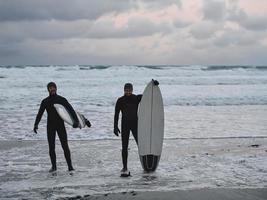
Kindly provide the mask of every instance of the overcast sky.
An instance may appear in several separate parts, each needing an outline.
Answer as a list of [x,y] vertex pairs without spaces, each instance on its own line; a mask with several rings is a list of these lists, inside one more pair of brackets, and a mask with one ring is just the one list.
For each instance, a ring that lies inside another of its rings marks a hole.
[[0,64],[111,64],[115,65],[152,64],[249,64],[263,65],[267,64],[267,0],[139,0],[0,0]]

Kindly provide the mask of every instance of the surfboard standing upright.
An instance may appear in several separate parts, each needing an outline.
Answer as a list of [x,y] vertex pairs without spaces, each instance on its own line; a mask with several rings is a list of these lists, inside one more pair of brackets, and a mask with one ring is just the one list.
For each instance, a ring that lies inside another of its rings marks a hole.
[[162,96],[160,90],[158,86],[154,85],[152,80],[146,87],[144,91],[142,99],[139,106],[138,113],[138,148],[140,160],[143,168],[146,172],[150,172],[155,171],[158,165],[160,158],[162,150],[163,141],[164,133],[164,110]]

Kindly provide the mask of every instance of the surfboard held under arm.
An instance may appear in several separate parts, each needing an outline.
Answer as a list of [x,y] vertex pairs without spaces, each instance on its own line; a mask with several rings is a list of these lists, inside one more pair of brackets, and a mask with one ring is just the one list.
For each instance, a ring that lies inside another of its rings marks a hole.
[[[63,105],[59,104],[54,104],[54,106],[57,112],[62,119],[63,121],[72,126],[73,126],[74,122],[73,118],[72,117],[68,111]],[[83,115],[76,111],[75,112],[77,116],[79,121],[79,126],[77,127],[81,128],[84,128],[86,124],[85,119]]]

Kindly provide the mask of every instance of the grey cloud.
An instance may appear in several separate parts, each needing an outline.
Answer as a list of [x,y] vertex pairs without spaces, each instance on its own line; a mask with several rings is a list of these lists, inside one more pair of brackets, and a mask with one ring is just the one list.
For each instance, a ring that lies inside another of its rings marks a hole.
[[204,20],[209,20],[218,22],[219,21],[232,21],[237,23],[248,30],[260,31],[265,30],[267,29],[267,15],[263,16],[251,15],[251,16],[246,13],[243,9],[239,8],[237,2],[239,1],[230,1],[228,7],[226,7],[226,5],[225,1],[217,0],[205,0],[203,3],[203,10]]
[[237,5],[232,5],[229,9],[228,7],[227,14],[227,20],[234,21],[240,21],[247,17],[247,15],[244,11],[237,7]]
[[157,9],[171,5],[174,5],[172,4],[179,6],[177,7],[181,7],[182,5],[182,4],[181,0],[141,0],[137,1],[137,2],[141,3],[144,7],[153,9]]
[[0,32],[0,43],[18,43],[28,39],[50,40],[59,39],[73,38],[78,37],[85,37],[86,31],[90,28],[92,23],[91,21],[82,20],[80,21],[71,22],[49,21],[42,21],[42,24],[38,21],[34,21],[28,22],[30,21],[16,22],[2,22]]
[[207,0],[203,1],[203,9],[204,19],[212,20],[214,21],[223,20],[225,16],[226,12],[226,6],[224,1],[212,0]]
[[250,30],[262,31],[267,29],[267,16],[248,16],[250,17],[246,17],[239,21],[240,25],[241,25],[246,28]]
[[152,35],[156,33],[166,33],[171,31],[171,25],[166,23],[162,23],[156,24],[148,19],[143,17],[133,17],[135,18],[130,18],[126,26],[116,27],[113,20],[107,18],[99,20],[94,21],[82,20],[72,22],[58,21],[44,21],[41,23],[37,21],[30,21],[32,22],[24,21],[19,23],[15,22],[8,22],[2,23],[2,27],[0,30],[0,43],[18,43],[28,39],[45,40],[69,39],[72,38],[99,38],[97,39],[106,38],[130,38],[146,36]]
[[1,45],[0,48],[0,57],[2,57],[2,59],[8,57],[13,57],[21,54],[19,50],[15,47],[8,45]]
[[[207,44],[203,43],[203,49],[197,49],[193,46],[184,38],[176,36],[174,36],[179,38],[169,38],[169,40],[176,43],[175,47],[170,53],[166,54],[162,53],[161,48],[157,48],[158,54],[153,54],[154,49],[150,50],[140,48],[137,43],[138,39],[128,39],[122,40],[112,39],[107,41],[103,40],[93,39],[83,46],[83,39],[79,42],[75,41],[71,42],[65,41],[69,44],[59,44],[55,41],[47,41],[47,43],[41,44],[37,41],[34,41],[36,45],[25,43],[16,48],[22,51],[17,55],[5,54],[10,56],[5,56],[1,57],[1,64],[140,64],[193,64],[234,64],[232,63],[245,64],[249,63],[256,64],[261,64],[266,63],[266,46],[258,45],[241,47],[237,45],[231,46],[231,48],[227,48],[220,46],[215,46],[209,43]],[[88,44],[88,48],[84,51],[76,51],[76,49],[69,48],[74,45],[72,44],[82,45],[84,49]],[[66,53],[66,48],[70,49]],[[55,43],[57,46],[55,49]]]
[[214,37],[214,44],[219,47],[234,46],[251,46],[259,44],[260,38],[264,37],[263,36],[263,34],[258,34],[256,35],[249,32],[247,32],[243,30],[224,30],[224,33],[219,36],[218,35],[215,39]]
[[190,25],[191,25],[191,23],[179,20],[175,20],[174,22],[173,20],[173,25],[177,28],[184,28]]
[[261,31],[263,31],[267,29],[267,15],[262,16],[258,16],[256,15],[252,16],[248,15],[245,11],[235,5],[232,6],[232,7],[228,9],[227,14],[227,20],[232,21],[237,23],[248,30]]
[[0,33],[0,44],[4,45],[5,44],[17,43],[23,41],[26,36],[27,38],[27,33],[18,28],[18,24],[12,25],[9,24],[11,23],[1,23],[0,26],[1,26]]
[[[156,63],[169,64],[198,63],[229,63],[233,62],[240,63],[245,62],[243,57],[247,54],[246,61],[266,63],[266,46],[260,42],[266,38],[267,20],[265,16],[250,16],[243,10],[237,7],[225,9],[222,1],[209,1],[203,6],[204,18],[194,24],[181,21],[166,22],[156,22],[145,17],[131,17],[125,26],[118,26],[114,24],[113,17],[118,13],[140,8],[146,8],[145,12],[149,13],[153,9],[160,9],[173,4],[180,6],[180,1],[169,0],[165,1],[141,0],[129,0],[103,1],[91,0],[87,1],[77,0],[72,1],[66,0],[0,0],[0,51],[1,63],[28,64],[86,64],[90,63],[107,64],[129,64],[139,62],[143,64]],[[240,25],[234,27],[229,21]],[[246,52],[244,55],[238,52]],[[234,51],[230,52],[228,47]]]
[[164,33],[169,32],[171,28],[169,24],[164,23],[158,24],[153,23],[153,22],[146,18],[140,17],[137,17],[129,19],[127,26],[119,27],[115,27],[112,21],[107,20],[103,22],[98,23],[96,22],[87,33],[87,37],[92,38],[126,38],[137,37],[148,36],[152,35],[156,33]]
[[212,21],[203,21],[196,24],[193,24],[190,29],[190,32],[193,37],[197,39],[206,39],[212,37],[216,32],[217,31],[221,28],[221,24],[210,22]]
[[90,19],[95,19],[99,17],[104,14],[112,12],[118,12],[130,9],[136,7],[136,2],[132,0],[115,0],[117,1],[109,0],[90,0],[88,1],[82,0],[23,0],[0,0],[0,21],[10,21],[33,20],[53,20],[51,19],[60,20],[64,20],[71,21],[69,20]]

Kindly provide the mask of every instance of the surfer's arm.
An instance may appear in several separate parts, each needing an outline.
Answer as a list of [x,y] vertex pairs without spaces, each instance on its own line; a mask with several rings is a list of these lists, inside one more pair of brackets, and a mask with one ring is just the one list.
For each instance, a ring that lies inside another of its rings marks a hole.
[[114,129],[113,131],[116,136],[119,136],[120,131],[118,127],[118,124],[119,114],[121,110],[121,104],[119,99],[118,99],[115,106],[114,122]]
[[120,104],[120,100],[118,99],[115,106],[114,122],[114,128],[117,128],[118,127],[118,123],[119,115],[121,109],[120,106],[121,108]]
[[138,102],[139,104],[141,100],[143,95],[141,94],[137,95],[137,97]]
[[70,103],[64,98],[63,99],[62,104],[67,110],[76,124],[80,123],[79,122],[78,118],[75,111],[74,110]]
[[37,115],[35,120],[34,127],[38,127],[38,125],[40,121],[45,110],[45,103],[42,101]]

